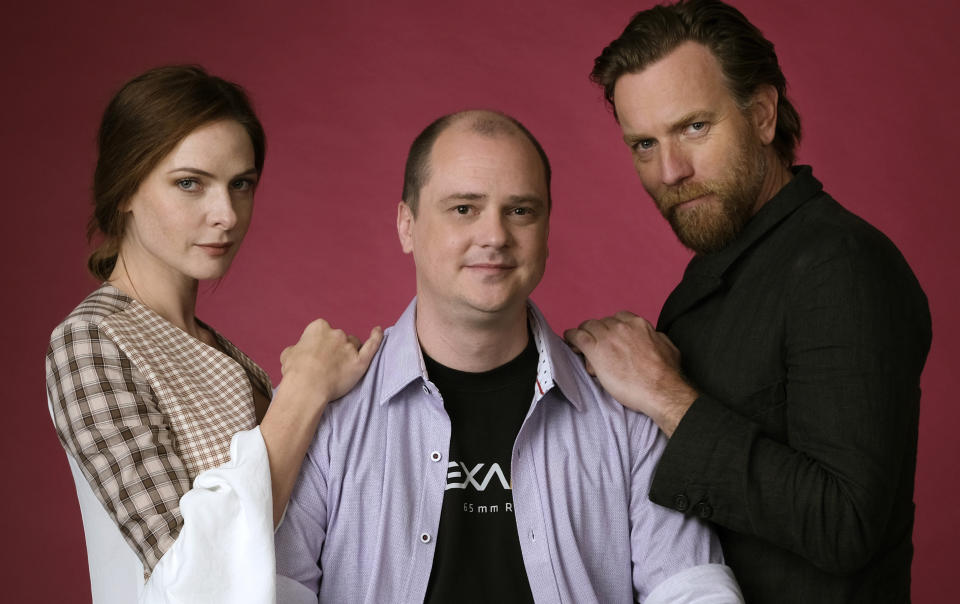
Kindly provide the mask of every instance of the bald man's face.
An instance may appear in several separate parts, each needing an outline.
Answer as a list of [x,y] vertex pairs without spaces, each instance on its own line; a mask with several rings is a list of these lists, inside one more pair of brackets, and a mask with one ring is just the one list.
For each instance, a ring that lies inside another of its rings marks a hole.
[[434,309],[453,319],[468,321],[485,321],[505,312],[515,312],[525,307],[527,298],[542,278],[547,256],[548,217],[547,188],[543,165],[533,145],[521,135],[499,134],[488,136],[474,132],[464,125],[456,123],[438,137],[430,154],[430,176],[420,192],[417,216],[413,216],[406,204],[399,204],[398,231],[404,252],[413,254],[416,267],[419,308]]

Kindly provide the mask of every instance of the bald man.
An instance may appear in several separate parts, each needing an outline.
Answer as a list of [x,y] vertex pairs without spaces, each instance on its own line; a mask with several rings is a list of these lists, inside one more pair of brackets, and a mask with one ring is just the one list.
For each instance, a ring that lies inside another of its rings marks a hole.
[[496,112],[474,111],[443,116],[426,128],[410,147],[397,223],[402,250],[413,255],[418,295],[390,330],[364,379],[349,395],[327,407],[276,539],[279,602],[603,602],[740,602],[740,595],[714,535],[701,520],[652,504],[647,496],[653,470],[666,440],[650,417],[627,410],[601,389],[528,299],[545,271],[551,198],[549,161],[536,139],[516,120]]

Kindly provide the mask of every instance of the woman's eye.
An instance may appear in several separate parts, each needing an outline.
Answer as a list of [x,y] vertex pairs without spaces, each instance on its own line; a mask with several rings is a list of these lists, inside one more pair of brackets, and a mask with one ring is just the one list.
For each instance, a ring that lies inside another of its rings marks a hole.
[[253,188],[254,184],[250,179],[243,178],[235,180],[231,183],[231,187],[235,190],[240,191],[244,191],[249,190]]
[[181,180],[176,181],[176,185],[182,190],[187,191],[196,191],[199,187],[199,182],[195,179],[191,178],[179,179]]

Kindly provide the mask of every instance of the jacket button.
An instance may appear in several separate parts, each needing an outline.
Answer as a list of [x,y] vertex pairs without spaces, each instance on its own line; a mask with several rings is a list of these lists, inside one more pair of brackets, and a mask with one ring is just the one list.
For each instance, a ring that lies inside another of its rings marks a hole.
[[695,508],[695,512],[700,518],[705,519],[709,519],[712,515],[713,511],[711,506],[704,501],[702,501],[697,504]]
[[688,509],[690,504],[687,496],[683,494],[676,494],[673,501],[674,507],[677,511],[684,512]]

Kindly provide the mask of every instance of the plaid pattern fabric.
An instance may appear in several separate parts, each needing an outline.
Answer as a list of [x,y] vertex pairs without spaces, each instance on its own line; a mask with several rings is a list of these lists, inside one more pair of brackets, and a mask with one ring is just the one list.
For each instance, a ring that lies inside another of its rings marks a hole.
[[47,354],[47,392],[53,404],[55,426],[63,446],[73,455],[99,498],[149,572],[175,540],[182,525],[178,502],[199,472],[228,462],[230,438],[237,432],[255,427],[256,421],[252,387],[256,387],[269,397],[272,389],[268,375],[221,335],[212,331],[226,355],[197,340],[110,285],[105,284],[85,299],[52,334]]

